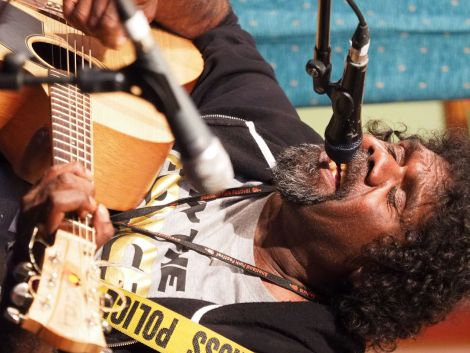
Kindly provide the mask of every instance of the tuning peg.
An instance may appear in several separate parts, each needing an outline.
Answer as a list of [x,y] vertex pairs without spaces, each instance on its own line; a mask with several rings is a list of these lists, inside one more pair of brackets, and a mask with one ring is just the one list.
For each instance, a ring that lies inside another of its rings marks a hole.
[[26,307],[30,305],[33,299],[33,298],[29,290],[29,286],[26,282],[22,282],[22,283],[17,284],[13,289],[10,296],[13,303],[19,307],[21,308]]
[[102,321],[102,329],[105,334],[107,334],[111,333],[112,329],[112,326],[107,322],[109,321],[103,320]]
[[13,273],[14,277],[17,282],[26,282],[30,279],[29,278],[37,274],[33,266],[30,262],[20,262],[15,268]]
[[22,321],[24,317],[20,312],[18,309],[11,307],[7,307],[6,311],[4,313],[4,317],[9,321],[13,323],[18,325],[21,324]]
[[111,308],[114,304],[114,298],[109,293],[105,293],[102,297],[104,307],[107,308]]

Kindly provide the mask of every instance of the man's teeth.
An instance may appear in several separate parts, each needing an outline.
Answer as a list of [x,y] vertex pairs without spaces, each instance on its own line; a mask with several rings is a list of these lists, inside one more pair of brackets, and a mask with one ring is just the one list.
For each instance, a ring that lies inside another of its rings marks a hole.
[[341,164],[340,167],[340,186],[342,185],[345,179],[346,174],[347,170],[347,164]]
[[334,177],[336,177],[338,169],[337,170],[337,166],[335,162],[334,161],[330,161],[329,164],[329,169]]
[[342,184],[344,180],[345,175],[347,170],[347,166],[346,164],[342,164],[338,165],[333,161],[330,161],[329,164],[329,169],[334,177],[336,178],[337,176],[338,171],[340,168],[340,184]]

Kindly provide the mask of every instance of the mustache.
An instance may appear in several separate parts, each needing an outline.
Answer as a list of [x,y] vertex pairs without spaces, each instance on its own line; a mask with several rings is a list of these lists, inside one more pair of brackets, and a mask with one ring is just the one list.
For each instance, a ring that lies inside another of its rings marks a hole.
[[298,146],[288,148],[278,156],[277,166],[273,169],[274,183],[284,199],[293,203],[303,205],[311,205],[320,203],[331,200],[339,200],[353,193],[358,185],[365,179],[369,171],[368,158],[368,154],[362,151],[357,151],[350,163],[348,163],[346,172],[338,190],[331,194],[324,194],[319,187],[322,183],[320,174],[320,170],[325,167],[324,162],[320,162],[320,156],[324,150],[320,145],[303,144]]

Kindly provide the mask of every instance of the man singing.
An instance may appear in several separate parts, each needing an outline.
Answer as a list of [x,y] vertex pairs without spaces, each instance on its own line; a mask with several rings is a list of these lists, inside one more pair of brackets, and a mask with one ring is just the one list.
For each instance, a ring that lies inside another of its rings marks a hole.
[[[402,133],[397,143],[390,142],[393,134],[377,122],[365,136],[361,149],[343,170],[327,157],[320,136],[302,122],[275,80],[273,71],[257,52],[253,38],[241,29],[226,0],[143,1],[140,5],[149,19],[174,32],[192,39],[204,58],[204,70],[192,92],[192,97],[204,120],[221,140],[231,157],[237,175],[229,187],[238,190],[250,185],[260,192],[203,201],[198,192],[185,179],[177,148],[171,153],[145,201],[146,206],[167,205],[156,212],[130,221],[132,225],[211,248],[280,279],[273,282],[207,254],[202,254],[187,247],[124,229],[111,239],[114,231],[107,211],[94,200],[92,177],[78,163],[54,166],[24,197],[19,229],[32,229],[25,216],[34,213],[50,234],[56,230],[66,212],[75,212],[79,215],[91,214],[103,246],[98,255],[112,265],[101,273],[105,280],[172,307],[193,306],[195,310],[210,304],[220,305],[202,315],[200,322],[256,352],[363,352],[367,346],[383,349],[395,348],[397,339],[413,337],[424,327],[442,320],[470,291],[469,175],[470,149],[468,138],[455,134],[422,139],[416,136],[405,138]],[[96,35],[108,45],[117,46],[124,40],[112,1],[64,0],[65,16],[78,28]],[[114,352],[145,352],[147,348],[136,343],[118,349]]]

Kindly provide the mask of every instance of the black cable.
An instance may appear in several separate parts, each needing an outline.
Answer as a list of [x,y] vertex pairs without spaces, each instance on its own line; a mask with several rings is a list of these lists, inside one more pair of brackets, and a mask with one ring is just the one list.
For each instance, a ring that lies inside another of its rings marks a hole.
[[353,0],[346,0],[351,8],[352,8],[358,18],[359,21],[361,26],[363,26],[367,25],[364,17],[360,10],[356,4]]

